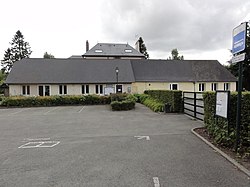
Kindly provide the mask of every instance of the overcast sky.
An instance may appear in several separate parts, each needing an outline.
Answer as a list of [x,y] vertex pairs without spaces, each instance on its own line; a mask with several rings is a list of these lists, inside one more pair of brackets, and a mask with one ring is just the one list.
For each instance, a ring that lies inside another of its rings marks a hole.
[[0,59],[3,59],[4,53],[17,30],[21,31],[27,41],[30,45],[33,52],[31,57],[36,58],[42,58],[45,51],[49,52],[57,58],[67,58],[72,55],[81,55],[85,53],[85,43],[88,39],[91,48],[98,42],[103,43],[127,43],[134,47],[134,45],[139,36],[142,36],[151,59],[165,59],[169,57],[173,48],[177,48],[179,52],[186,59],[217,59],[223,64],[230,59],[230,54],[229,50],[232,44],[232,29],[242,22],[250,20],[250,0],[132,0],[7,0],[0,2]]

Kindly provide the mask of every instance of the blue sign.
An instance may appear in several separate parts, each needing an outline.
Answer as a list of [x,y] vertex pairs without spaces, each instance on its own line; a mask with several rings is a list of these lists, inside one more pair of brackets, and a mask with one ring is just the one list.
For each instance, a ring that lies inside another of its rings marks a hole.
[[234,54],[244,51],[246,46],[246,26],[247,22],[243,23],[237,27],[233,30],[233,40],[232,53]]

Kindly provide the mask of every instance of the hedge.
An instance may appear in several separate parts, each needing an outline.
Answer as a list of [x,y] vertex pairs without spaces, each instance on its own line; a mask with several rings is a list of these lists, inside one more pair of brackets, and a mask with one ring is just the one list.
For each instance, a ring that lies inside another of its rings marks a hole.
[[112,94],[111,97],[111,106],[112,110],[117,111],[126,110],[130,110],[135,108],[136,98],[136,97],[130,94]]
[[110,104],[110,97],[108,96],[89,95],[85,96],[79,95],[81,96],[68,95],[66,96],[51,96],[39,97],[41,96],[35,97],[26,97],[22,96],[8,97],[4,98],[0,106],[9,107],[24,107],[43,106],[51,106],[70,105],[85,105],[104,104]]
[[[217,122],[216,124],[215,110],[216,96],[215,92],[206,92],[203,94],[204,102],[204,121],[205,125],[208,130],[209,134],[214,137],[216,143],[233,149],[235,144],[236,134],[236,123],[237,103],[237,93],[233,92],[230,94],[229,111],[228,121],[221,117],[217,117]],[[250,92],[243,92],[242,97],[241,116],[240,139],[239,152],[250,155]],[[229,126],[229,135],[228,132],[228,124]]]
[[147,90],[143,92],[146,94],[147,94],[154,99],[159,101],[160,102],[164,104],[167,103],[171,105],[170,111],[180,113],[178,112],[183,112],[183,104],[182,95],[182,91],[172,90]]

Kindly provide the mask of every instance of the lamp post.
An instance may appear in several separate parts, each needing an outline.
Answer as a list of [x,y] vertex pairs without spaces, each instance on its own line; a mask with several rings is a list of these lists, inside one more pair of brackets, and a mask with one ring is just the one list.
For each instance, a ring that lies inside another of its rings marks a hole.
[[116,76],[116,94],[118,90],[117,91],[118,80],[119,68],[117,67],[115,68]]

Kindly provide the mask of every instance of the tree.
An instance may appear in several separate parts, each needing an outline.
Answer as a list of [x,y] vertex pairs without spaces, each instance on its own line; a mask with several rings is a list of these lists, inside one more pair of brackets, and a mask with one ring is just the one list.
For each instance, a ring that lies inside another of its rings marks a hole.
[[184,60],[184,56],[182,55],[183,56],[179,56],[179,52],[178,52],[177,48],[176,48],[172,50],[171,53],[172,57],[169,57],[169,60]]
[[53,56],[55,55],[50,54],[46,52],[45,51],[43,58],[48,59],[56,58]]
[[0,85],[2,85],[5,80],[7,75],[5,74],[3,70],[1,71],[0,69]]
[[15,62],[20,60],[24,58],[29,58],[32,52],[30,48],[29,43],[24,41],[24,37],[20,31],[18,30],[14,36],[14,37],[10,43],[11,45],[11,47],[6,50],[4,55],[4,59],[1,62],[2,65],[4,70],[7,72],[9,72]]
[[139,49],[140,53],[142,53],[145,57],[147,60],[149,58],[149,54],[147,53],[147,49],[141,36],[138,41],[139,43]]

